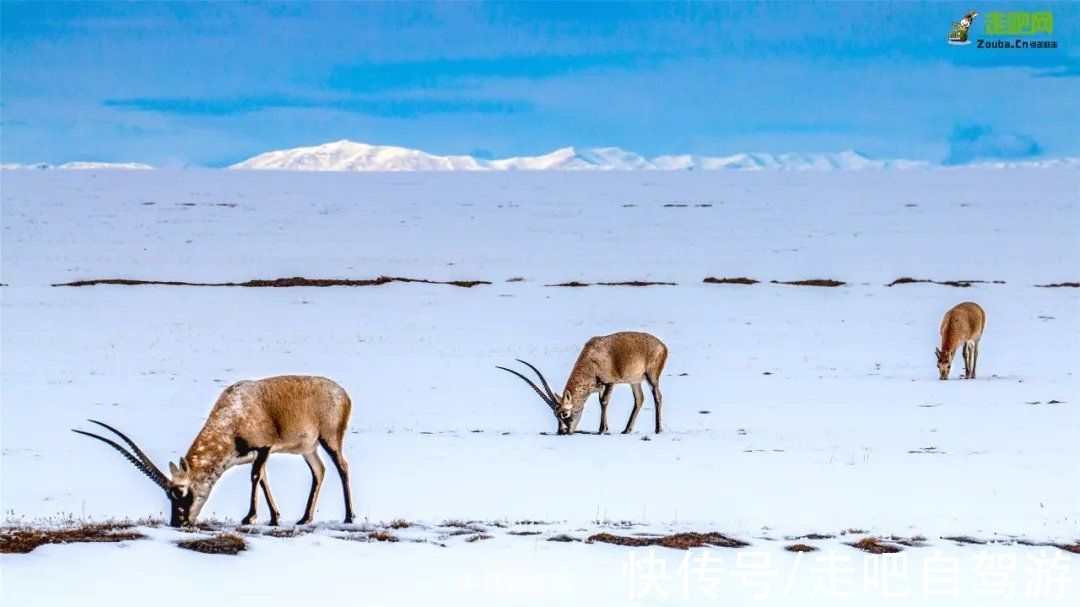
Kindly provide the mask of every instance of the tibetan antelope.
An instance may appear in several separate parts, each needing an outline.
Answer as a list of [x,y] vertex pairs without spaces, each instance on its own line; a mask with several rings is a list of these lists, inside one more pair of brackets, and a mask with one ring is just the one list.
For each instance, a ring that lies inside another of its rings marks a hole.
[[552,410],[558,423],[558,434],[571,434],[575,432],[586,401],[590,394],[598,391],[601,408],[600,434],[608,434],[607,409],[613,389],[616,384],[628,383],[632,386],[635,402],[623,434],[631,432],[644,401],[641,381],[647,381],[650,385],[655,406],[655,432],[660,433],[662,429],[661,417],[662,397],[658,384],[668,355],[667,347],[657,338],[647,333],[633,332],[622,332],[604,336],[592,337],[584,346],[571,372],[561,397],[555,394],[542,374],[535,366],[519,359],[539,377],[543,390],[521,373],[504,367],[496,367],[519,377],[529,384]]
[[312,471],[312,485],[304,514],[297,524],[306,524],[311,521],[326,468],[316,450],[320,444],[326,450],[340,475],[345,503],[345,523],[351,523],[354,518],[350,492],[349,467],[343,455],[343,439],[351,411],[351,401],[345,390],[328,378],[305,376],[281,376],[257,380],[237,382],[223,391],[188,451],[178,464],[168,463],[172,478],[167,478],[132,440],[111,426],[94,420],[90,421],[113,432],[130,447],[130,452],[109,438],[79,430],[73,431],[104,442],[117,450],[164,491],[171,504],[170,526],[193,525],[216,482],[227,469],[252,462],[250,509],[241,524],[251,524],[256,518],[258,488],[262,489],[270,510],[270,525],[278,525],[279,513],[269,488],[265,465],[270,453],[301,454]]
[[976,378],[976,369],[979,343],[985,324],[985,313],[980,306],[972,302],[964,302],[952,308],[945,314],[940,328],[941,346],[935,350],[940,379],[947,380],[951,369],[952,360],[958,347],[962,344],[965,374],[962,378],[972,379]]

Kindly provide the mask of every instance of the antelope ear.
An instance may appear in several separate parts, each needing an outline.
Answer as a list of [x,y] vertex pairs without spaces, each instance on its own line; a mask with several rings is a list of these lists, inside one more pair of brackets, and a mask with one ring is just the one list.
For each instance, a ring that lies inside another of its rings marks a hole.
[[169,468],[170,474],[174,477],[176,476],[179,471],[178,467],[174,463],[170,461],[169,464]]
[[189,466],[186,457],[181,457],[179,461],[180,467],[185,473],[189,471]]

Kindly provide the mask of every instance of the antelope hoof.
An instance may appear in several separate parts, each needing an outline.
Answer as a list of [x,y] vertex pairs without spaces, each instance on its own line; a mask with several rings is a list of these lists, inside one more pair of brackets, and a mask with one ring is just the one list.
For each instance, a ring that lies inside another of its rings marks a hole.
[[242,519],[241,524],[244,525],[252,525],[255,520],[255,515],[249,514]]
[[312,519],[310,516],[306,516],[296,522],[296,525],[306,525],[311,523]]
[[625,429],[625,430],[620,433],[624,435],[625,435],[633,433],[631,429]]
[[354,516],[350,514],[349,516],[348,514],[344,520],[344,524],[353,524],[354,522]]
[[279,526],[279,518],[275,516],[276,517],[271,517],[271,518],[268,524],[271,526],[275,527]]

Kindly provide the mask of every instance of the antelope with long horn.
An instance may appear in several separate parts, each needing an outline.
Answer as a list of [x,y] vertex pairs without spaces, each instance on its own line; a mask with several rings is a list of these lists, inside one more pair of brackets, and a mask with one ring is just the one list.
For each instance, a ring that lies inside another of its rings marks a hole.
[[270,453],[301,454],[310,468],[312,483],[304,514],[297,524],[306,524],[311,521],[326,468],[317,452],[319,444],[328,453],[339,474],[344,494],[346,524],[354,521],[349,478],[349,467],[343,453],[343,440],[351,410],[351,400],[343,388],[327,378],[306,376],[280,376],[235,383],[223,391],[185,456],[177,464],[169,463],[171,478],[167,477],[131,439],[111,426],[95,420],[90,421],[112,432],[130,447],[130,451],[111,439],[81,430],[73,431],[104,442],[114,448],[165,492],[171,506],[170,526],[193,525],[217,480],[232,466],[252,463],[250,508],[242,523],[250,524],[256,519],[258,490],[261,486],[270,510],[270,525],[278,525],[279,512],[270,491],[265,466]]
[[964,302],[950,309],[944,317],[940,328],[941,346],[935,350],[940,381],[948,379],[956,349],[962,345],[965,373],[962,378],[975,379],[980,340],[985,326],[985,313],[978,304],[971,302]]
[[520,377],[533,389],[553,412],[558,423],[558,434],[571,434],[575,432],[587,399],[593,393],[598,393],[601,407],[600,434],[608,434],[607,409],[615,384],[630,384],[634,394],[634,407],[622,434],[631,432],[644,401],[641,383],[647,381],[651,389],[655,407],[655,433],[662,432],[662,397],[658,383],[668,355],[667,347],[656,337],[646,333],[634,332],[621,332],[605,336],[592,337],[584,346],[571,372],[561,396],[555,394],[541,372],[533,364],[517,359],[535,373],[543,386],[543,390],[523,374],[505,367],[496,367]]

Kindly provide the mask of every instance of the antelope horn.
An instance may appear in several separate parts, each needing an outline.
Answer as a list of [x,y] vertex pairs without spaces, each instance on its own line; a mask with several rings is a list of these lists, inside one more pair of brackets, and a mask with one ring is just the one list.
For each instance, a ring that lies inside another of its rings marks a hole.
[[505,367],[497,366],[495,367],[508,372],[517,376],[527,383],[541,398],[552,410],[556,410],[557,406],[554,401],[550,400],[536,385],[534,382],[524,375],[514,370]]
[[539,378],[547,394],[551,401],[556,402],[560,401],[554,393],[543,375],[535,366],[521,359],[515,359],[524,364],[534,371]]
[[128,444],[138,456],[134,455],[113,440],[85,431],[73,429],[74,432],[102,441],[111,446],[119,452],[138,469],[163,490],[168,491],[171,486],[171,482],[152,462],[138,446],[128,437],[114,428],[103,423],[93,420],[88,420],[112,431]]

